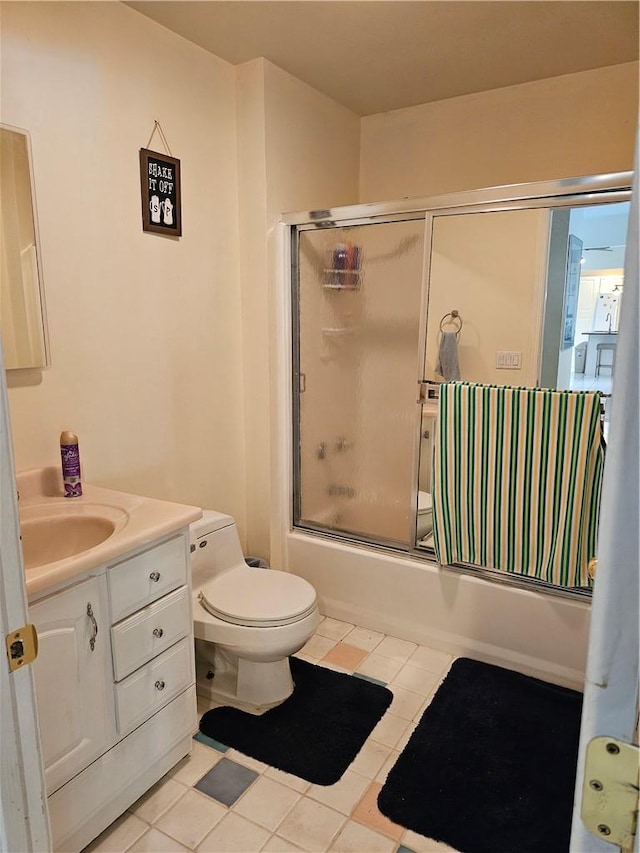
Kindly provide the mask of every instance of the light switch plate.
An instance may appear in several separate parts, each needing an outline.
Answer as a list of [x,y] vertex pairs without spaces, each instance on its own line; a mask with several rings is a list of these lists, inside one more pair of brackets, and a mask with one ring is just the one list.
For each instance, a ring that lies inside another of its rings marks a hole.
[[496,368],[501,369],[521,369],[521,358],[522,354],[521,351],[496,351]]

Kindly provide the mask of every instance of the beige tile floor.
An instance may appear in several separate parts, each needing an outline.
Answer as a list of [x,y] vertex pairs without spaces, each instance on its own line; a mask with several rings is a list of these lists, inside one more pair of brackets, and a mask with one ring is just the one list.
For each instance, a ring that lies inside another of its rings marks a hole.
[[[454,659],[445,653],[326,617],[298,657],[340,671],[363,674],[386,683],[395,696],[392,703],[339,783],[327,787],[314,785],[245,756],[231,748],[225,754],[195,741],[192,752],[92,843],[84,853],[154,853],[196,850],[200,853],[242,853],[302,851],[309,853],[443,853],[452,849],[393,823],[377,810],[377,794]],[[230,808],[193,788],[194,784],[225,756],[259,774],[255,780]]]

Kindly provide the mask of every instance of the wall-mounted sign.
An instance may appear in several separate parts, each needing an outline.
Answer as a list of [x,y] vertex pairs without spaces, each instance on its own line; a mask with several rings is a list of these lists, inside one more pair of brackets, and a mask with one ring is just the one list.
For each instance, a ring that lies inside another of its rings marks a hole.
[[173,236],[181,236],[180,160],[172,157],[142,148],[140,152],[140,168],[142,207],[143,230]]

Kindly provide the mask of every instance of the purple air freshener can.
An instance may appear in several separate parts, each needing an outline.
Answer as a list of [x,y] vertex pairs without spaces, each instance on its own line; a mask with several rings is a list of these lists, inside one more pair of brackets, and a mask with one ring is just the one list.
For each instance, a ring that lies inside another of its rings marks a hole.
[[82,495],[82,486],[78,438],[74,433],[67,431],[63,431],[60,437],[60,443],[62,467],[62,473],[65,497],[74,497]]

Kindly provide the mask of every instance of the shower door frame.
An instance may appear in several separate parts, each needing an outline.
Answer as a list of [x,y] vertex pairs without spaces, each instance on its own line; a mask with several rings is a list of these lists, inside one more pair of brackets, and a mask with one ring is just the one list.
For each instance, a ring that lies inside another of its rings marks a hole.
[[[284,254],[287,259],[289,328],[291,333],[289,357],[290,395],[290,419],[288,503],[289,512],[283,542],[291,530],[349,544],[363,544],[373,548],[437,565],[433,551],[417,546],[415,539],[405,547],[399,543],[338,531],[316,524],[300,523],[300,422],[299,397],[300,389],[298,267],[298,234],[303,231],[425,218],[425,233],[416,382],[416,416],[414,433],[412,493],[415,497],[410,508],[411,530],[416,531],[422,407],[419,403],[419,386],[423,383],[427,336],[428,304],[434,219],[443,216],[539,208],[558,209],[630,201],[633,172],[620,172],[561,180],[500,186],[430,197],[372,204],[365,204],[287,214],[282,217],[288,246]],[[567,598],[590,601],[592,591],[558,587],[540,580],[474,565],[452,564],[440,568],[496,582]],[[541,317],[544,318],[547,296],[546,287],[542,299]],[[540,370],[540,353],[539,348],[538,378]],[[543,322],[538,333],[543,334]]]
[[[329,219],[325,224],[315,221],[290,228],[290,283],[291,327],[292,331],[291,346],[292,368],[291,372],[292,430],[292,454],[291,527],[348,542],[360,542],[372,547],[408,554],[414,549],[410,541],[405,547],[399,541],[331,529],[313,522],[295,523],[301,516],[301,491],[299,487],[301,480],[300,451],[300,407],[301,381],[304,374],[300,370],[300,343],[298,283],[298,262],[299,234],[308,231],[359,226],[386,224],[405,221],[424,222],[426,212],[417,210],[392,214],[386,213],[335,221]],[[419,324],[419,333],[415,371],[420,372],[422,346],[423,322],[426,315],[425,295],[429,292],[425,287],[426,259],[428,255],[426,229],[423,246]],[[417,461],[414,441],[412,472],[416,470]],[[414,527],[415,521],[410,517],[410,524]]]

